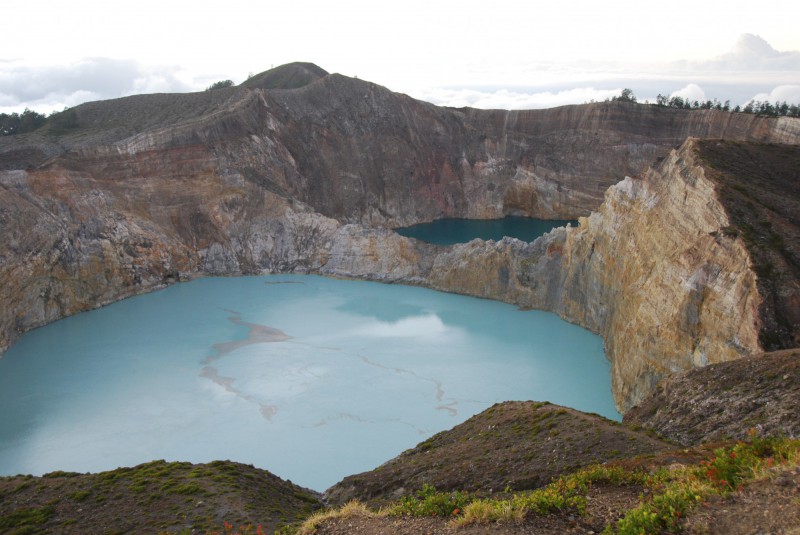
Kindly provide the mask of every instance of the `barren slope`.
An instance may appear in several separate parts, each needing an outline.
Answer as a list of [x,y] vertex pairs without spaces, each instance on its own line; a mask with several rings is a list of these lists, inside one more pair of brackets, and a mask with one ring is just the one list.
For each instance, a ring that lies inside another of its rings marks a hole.
[[682,444],[689,445],[724,439],[744,439],[751,428],[763,435],[785,435],[791,437],[800,437],[800,349],[793,349],[745,358],[735,361],[716,364],[674,375],[664,380],[644,402],[627,413],[624,418],[625,423],[649,428]]

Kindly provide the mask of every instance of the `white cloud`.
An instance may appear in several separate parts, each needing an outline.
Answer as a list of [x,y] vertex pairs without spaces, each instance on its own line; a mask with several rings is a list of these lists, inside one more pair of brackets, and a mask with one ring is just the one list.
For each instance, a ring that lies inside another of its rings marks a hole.
[[504,89],[489,91],[470,89],[430,88],[409,92],[413,97],[439,105],[455,107],[469,107],[485,109],[530,109],[547,108],[571,104],[604,100],[620,94],[622,88],[612,89],[597,89],[593,87],[580,87],[558,91],[537,91],[523,92]]
[[701,102],[705,102],[707,99],[704,90],[696,84],[690,83],[679,90],[670,94],[670,97],[680,97],[685,100],[692,102],[696,101]]
[[778,52],[765,40],[759,36],[751,34],[742,34],[731,51],[712,60],[698,63],[703,68],[709,69],[746,71],[759,70],[789,70],[800,71],[800,51]]
[[66,65],[28,65],[18,61],[0,61],[0,112],[20,111],[25,107],[44,113],[61,110],[66,106],[74,106],[87,101],[114,98],[132,94],[158,92],[183,92],[198,88],[178,78],[179,68],[163,66],[144,66],[133,60],[122,60],[98,57],[88,58]]
[[412,337],[414,338],[439,336],[449,331],[448,328],[436,314],[429,314],[422,316],[416,316],[404,318],[395,322],[376,322],[362,327],[357,330],[357,334],[364,336],[377,337]]
[[775,87],[770,93],[760,93],[755,95],[750,101],[767,101],[771,103],[779,102],[796,103],[800,103],[800,85],[783,85]]
[[[550,40],[549,59],[524,53],[526,47],[504,48],[501,54],[487,44],[483,54],[470,54],[456,46],[458,54],[442,59],[437,48],[420,57],[407,54],[398,56],[397,61],[386,61],[393,55],[380,52],[386,43],[380,42],[367,54],[336,54],[326,48],[310,50],[292,48],[291,54],[304,57],[281,57],[287,61],[300,59],[314,61],[329,71],[354,75],[435,104],[457,107],[516,109],[544,108],[603,100],[619,94],[624,87],[632,88],[640,102],[655,100],[657,94],[672,94],[695,100],[719,99],[742,105],[753,97],[762,99],[779,88],[796,86],[800,70],[800,51],[777,51],[758,35],[743,34],[728,52],[707,60],[653,61],[634,63],[620,56],[607,54],[600,59],[577,55],[557,61],[559,44]],[[97,57],[59,64],[35,63],[31,61],[0,59],[0,112],[21,111],[26,107],[45,113],[90,100],[114,98],[141,93],[194,91],[203,89],[215,81],[229,78],[239,82],[244,77],[242,64],[255,72],[268,68],[276,58],[254,57],[256,48],[238,46],[235,53],[223,51],[228,41],[215,39],[212,47],[221,47],[211,56],[198,49],[195,54],[177,59],[166,54],[174,48],[164,47],[164,62],[176,62],[173,66],[152,64],[153,58],[138,60]],[[787,96],[767,98],[799,102],[795,93],[782,89]],[[504,34],[512,45],[517,37]],[[363,50],[363,41],[358,41],[359,50]],[[102,51],[114,54],[111,48]]]
[[716,99],[742,105],[758,93],[757,99],[766,99],[771,88],[783,87],[781,95],[769,95],[769,100],[800,102],[793,91],[800,71],[800,51],[778,51],[758,35],[742,34],[729,51],[710,59],[663,62],[629,63],[614,61],[576,61],[555,63],[535,60],[522,64],[513,64],[500,57],[496,63],[473,68],[470,73],[477,81],[463,88],[450,84],[447,88],[413,87],[400,83],[397,87],[411,96],[440,105],[459,107],[518,109],[544,108],[602,100],[618,95],[624,87],[632,88],[639,102],[655,102],[657,93],[676,96],[693,101]]

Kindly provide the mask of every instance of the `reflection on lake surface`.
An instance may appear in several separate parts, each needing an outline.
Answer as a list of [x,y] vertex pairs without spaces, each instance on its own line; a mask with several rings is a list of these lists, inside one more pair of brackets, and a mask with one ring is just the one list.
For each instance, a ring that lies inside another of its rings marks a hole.
[[577,225],[577,221],[567,220],[546,220],[514,216],[508,216],[501,219],[482,220],[451,218],[394,229],[401,235],[441,245],[449,245],[457,243],[466,243],[476,238],[499,241],[505,236],[513,237],[525,241],[530,242],[555,228],[570,224]]
[[602,339],[549,313],[519,310],[510,305],[412,287],[330,279],[314,276],[276,276],[200,279],[67,318],[27,334],[0,359],[0,474],[41,473],[55,470],[98,471],[159,459],[199,462],[229,459],[254,465],[320,491],[349,474],[371,469],[437,432],[443,431],[502,400],[547,400],[618,419],[610,391],[609,364],[602,351]]

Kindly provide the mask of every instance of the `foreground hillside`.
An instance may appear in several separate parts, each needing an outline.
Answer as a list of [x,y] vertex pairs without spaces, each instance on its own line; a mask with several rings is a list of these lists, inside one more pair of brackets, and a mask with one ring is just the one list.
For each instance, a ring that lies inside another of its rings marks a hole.
[[71,534],[182,532],[188,530],[199,533],[222,528],[225,524],[261,526],[265,533],[271,533],[280,526],[301,520],[322,505],[316,493],[284,481],[266,471],[228,461],[197,465],[186,463],[156,461],[142,465],[94,474],[55,472],[41,477],[21,476],[0,478],[0,533],[38,533]]
[[[327,491],[330,500],[352,500],[341,506],[323,509],[318,496],[261,470],[225,461],[199,465],[159,462],[97,474],[52,473],[40,478],[25,476],[0,478],[0,533],[232,533],[248,533],[313,534],[510,534],[661,533],[666,531],[709,534],[794,533],[800,528],[800,441],[781,438],[764,438],[753,432],[740,442],[725,441],[684,448],[601,418],[542,403],[518,402],[498,404],[452,430],[439,434],[369,473],[352,476]],[[359,495],[373,506],[351,499]]]
[[[799,442],[777,442],[765,449],[748,443],[730,444],[718,448],[697,465],[674,462],[659,465],[658,459],[636,468],[604,467],[583,471],[562,479],[540,491],[490,497],[478,497],[455,494],[430,493],[407,499],[389,509],[376,511],[354,502],[334,511],[317,515],[305,522],[298,532],[307,535],[391,534],[400,535],[445,535],[600,534],[637,534],[684,533],[708,535],[796,534],[800,528],[800,508],[797,504],[800,482]],[[720,481],[707,465],[718,465],[748,474],[743,478],[734,480],[735,489]],[[728,461],[741,454],[749,459],[745,462]],[[776,453],[783,459],[777,463],[773,458]]]

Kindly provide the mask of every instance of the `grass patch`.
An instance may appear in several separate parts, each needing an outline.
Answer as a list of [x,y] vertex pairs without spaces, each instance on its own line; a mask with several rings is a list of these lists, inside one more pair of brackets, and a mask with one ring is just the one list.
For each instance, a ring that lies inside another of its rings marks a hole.
[[656,533],[679,530],[681,521],[690,510],[714,495],[725,495],[741,488],[743,484],[763,476],[775,465],[800,463],[800,441],[781,438],[761,438],[751,433],[748,441],[742,441],[732,447],[720,448],[714,451],[714,456],[702,462],[697,467],[688,467],[673,472],[659,485],[651,500],[631,510],[617,523],[616,528],[606,526],[605,535],[616,534],[622,535],[646,533]]
[[330,519],[341,518],[345,519],[360,516],[374,516],[379,513],[373,512],[364,504],[354,499],[338,509],[334,509],[322,510],[314,513],[301,524],[296,530],[289,525],[276,532],[276,534],[285,535],[293,534],[302,535],[310,535],[314,534],[322,523]]
[[57,470],[59,471],[55,471],[47,473],[42,476],[44,478],[70,478],[79,476],[83,474],[76,472],[63,471]]
[[71,493],[66,496],[75,501],[80,502],[84,501],[90,494],[90,491],[84,490],[80,490]]
[[397,515],[420,516],[445,516],[457,515],[469,503],[474,500],[469,493],[456,491],[450,492],[437,492],[435,488],[429,484],[425,484],[414,496],[408,496],[401,499],[400,503],[391,509],[391,514]]
[[50,505],[40,508],[34,508],[20,509],[12,512],[0,518],[0,529],[4,530],[14,528],[18,528],[15,532],[19,532],[19,528],[33,527],[47,522],[54,513],[54,507]]

